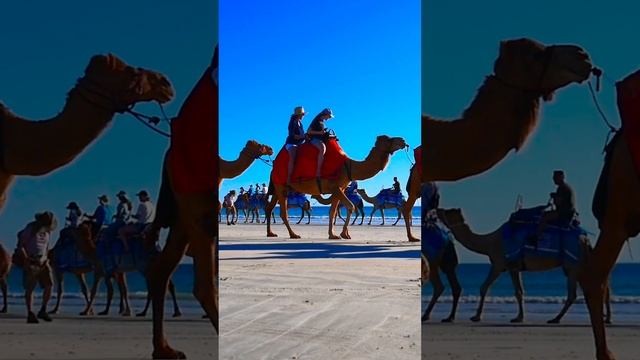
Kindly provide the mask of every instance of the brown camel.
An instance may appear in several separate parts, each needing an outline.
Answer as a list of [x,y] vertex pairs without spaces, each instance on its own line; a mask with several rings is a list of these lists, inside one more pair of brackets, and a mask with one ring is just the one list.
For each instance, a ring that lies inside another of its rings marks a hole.
[[269,156],[273,155],[273,150],[271,147],[259,143],[254,140],[249,140],[241,151],[237,159],[232,161],[228,161],[221,158],[219,160],[219,168],[218,189],[223,179],[229,179],[237,177],[247,170],[254,161],[262,156]]
[[[584,274],[580,279],[589,308],[596,349],[597,360],[611,360],[616,358],[607,346],[602,305],[606,298],[607,280],[625,242],[640,233],[640,182],[629,142],[630,136],[637,137],[626,131],[632,131],[638,120],[637,105],[638,72],[616,83],[619,109],[623,122],[622,130],[617,133],[607,147],[605,161],[593,199],[593,212],[598,222],[600,230],[597,243],[588,260],[589,272]],[[630,124],[630,129],[625,128]]]
[[[457,277],[456,271],[459,263],[457,253],[452,242],[449,242],[437,259],[432,262],[429,274],[425,274],[430,281],[433,287],[432,297],[425,312],[422,316],[421,321],[429,321],[432,310],[445,289],[444,285],[440,277],[440,270],[444,273],[451,287],[453,300],[450,315],[441,321],[444,323],[449,323],[454,321],[456,316],[459,300],[462,294],[462,288]],[[423,261],[427,261],[423,253],[422,257]]]
[[[585,267],[587,256],[583,256],[574,265],[557,259],[525,255],[521,265],[517,268],[508,268],[503,245],[502,226],[489,234],[481,235],[475,234],[466,223],[460,209],[449,209],[445,210],[439,209],[438,216],[451,231],[458,242],[471,251],[488,256],[491,263],[491,269],[485,281],[481,287],[481,296],[476,314],[470,319],[475,322],[480,321],[486,295],[490,287],[502,272],[509,271],[515,291],[515,296],[518,302],[518,315],[510,322],[519,323],[524,321],[524,310],[523,299],[524,293],[521,276],[521,271],[545,271],[560,267],[564,270],[567,277],[568,296],[559,314],[547,323],[559,323],[577,297],[577,286],[578,278]],[[585,236],[581,236],[580,241],[583,254],[587,255],[590,251],[589,239]],[[606,317],[610,319],[610,312]]]
[[[354,219],[351,223],[352,226],[360,216],[361,220],[360,225],[362,225],[365,217],[365,213],[363,207],[364,207],[362,199],[358,203],[354,203]],[[311,197],[320,203],[320,204],[325,205],[330,205],[332,201],[331,197],[324,198],[318,195],[314,195]],[[345,206],[341,201],[338,206],[337,215],[342,221],[346,222],[346,219],[342,217],[340,210]],[[334,221],[334,225],[336,224],[337,218]]]
[[415,203],[421,196],[421,185],[422,181],[420,173],[416,167],[423,164],[416,164],[411,167],[406,189],[408,197],[403,206],[402,210],[402,214],[405,220],[405,226],[406,228],[408,241],[413,242],[421,241],[420,239],[413,236],[411,231],[412,221],[412,210]]
[[[328,193],[332,195],[332,202],[330,210],[328,235],[330,239],[351,239],[348,230],[349,221],[354,206],[343,192],[352,180],[362,180],[370,178],[385,168],[392,153],[407,146],[403,138],[397,137],[390,137],[383,135],[377,137],[375,144],[364,161],[347,160],[336,180],[321,179],[320,186],[323,194]],[[288,221],[287,188],[283,185],[275,184],[271,180],[270,191],[272,197],[265,211],[268,215],[272,212],[277,202],[280,206],[280,215],[292,239],[301,238],[292,230]],[[316,179],[307,181],[295,182],[290,185],[293,190],[301,193],[313,195],[321,195]],[[335,235],[333,231],[333,221],[336,217],[337,207],[341,201],[347,208],[347,218],[340,236]],[[267,216],[267,237],[275,237],[278,235],[271,231],[271,218]],[[271,186],[275,188],[271,192]]]
[[2,146],[2,166],[0,170],[0,209],[4,205],[8,188],[18,175],[38,176],[46,174],[71,162],[94,140],[99,137],[117,112],[123,111],[139,102],[148,101],[166,102],[173,98],[173,89],[168,80],[159,73],[144,69],[131,67],[112,54],[93,56],[83,75],[69,92],[63,110],[53,118],[42,121],[30,121],[16,115],[0,103],[0,119],[2,126],[1,142]]
[[8,310],[8,289],[7,278],[9,274],[11,267],[11,256],[7,251],[1,243],[0,245],[0,289],[3,295],[3,306],[1,310],[0,308],[0,313],[6,313]]
[[422,182],[433,181],[454,181],[482,173],[488,170],[500,161],[512,150],[519,150],[537,125],[541,98],[546,101],[552,99],[554,92],[572,83],[581,83],[590,76],[592,66],[588,54],[580,47],[569,45],[555,45],[547,46],[530,39],[519,39],[500,42],[499,56],[494,65],[494,73],[486,78],[478,91],[477,96],[459,119],[451,121],[437,120],[423,114],[422,119],[422,137],[421,142],[425,147],[422,156]]
[[384,209],[391,209],[395,208],[397,211],[397,218],[393,226],[397,224],[401,218],[405,202],[404,200],[399,204],[384,201],[382,204],[378,200],[378,196],[372,197],[368,196],[368,195],[364,189],[357,189],[358,194],[362,197],[363,200],[373,205],[373,208],[370,214],[370,218],[368,224],[371,225],[372,217],[375,212],[379,210],[381,213],[382,221],[381,226],[385,225],[385,220]]
[[[85,277],[85,274],[90,273],[94,271],[94,267],[90,264],[86,266],[62,270],[56,260],[56,254],[57,248],[54,247],[53,249],[49,251],[49,258],[56,282],[57,294],[55,307],[48,313],[53,314],[58,314],[60,306],[64,293],[64,272],[70,272],[75,276],[79,284],[86,303],[89,304],[89,296],[88,289]],[[125,311],[122,308],[121,311]],[[122,292],[121,297],[122,299]]]

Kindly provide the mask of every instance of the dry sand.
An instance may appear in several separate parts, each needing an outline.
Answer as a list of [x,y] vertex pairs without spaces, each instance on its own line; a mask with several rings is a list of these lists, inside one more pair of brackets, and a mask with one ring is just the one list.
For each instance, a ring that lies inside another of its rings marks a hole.
[[[0,359],[150,359],[152,350],[151,341],[152,325],[150,319],[124,318],[115,315],[108,317],[83,317],[68,315],[54,317],[54,321],[50,323],[26,324],[26,318],[21,314],[25,307],[16,305],[11,309],[12,314],[0,316]],[[189,359],[215,359],[217,352],[217,338],[210,322],[201,319],[196,314],[180,319],[168,319],[166,325],[166,330],[172,345],[186,353]]]
[[286,229],[280,224],[273,229],[282,237],[267,239],[265,225],[220,226],[220,298],[221,314],[220,359],[420,359],[420,331],[419,244],[408,244],[403,227],[355,226],[350,228],[352,240],[327,240],[327,225],[301,225],[293,227],[303,238],[294,240],[288,239]]

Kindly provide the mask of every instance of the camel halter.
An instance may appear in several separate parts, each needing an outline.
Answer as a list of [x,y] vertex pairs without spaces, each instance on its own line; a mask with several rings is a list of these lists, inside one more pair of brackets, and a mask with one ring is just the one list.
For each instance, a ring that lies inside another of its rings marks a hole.
[[270,155],[268,159],[264,159],[263,156],[265,155],[261,155],[259,152],[254,154],[249,154],[251,151],[246,147],[241,151],[241,155],[243,155],[251,159],[256,159],[261,161],[267,165],[272,167],[273,160],[272,160]]
[[[105,90],[95,81],[87,77],[82,77],[77,82],[78,93],[84,100],[93,105],[104,109],[108,111],[112,111],[118,113],[128,113],[147,127],[153,131],[166,137],[172,137],[169,133],[161,130],[155,127],[162,121],[171,124],[164,110],[163,106],[160,102],[156,102],[160,108],[163,118],[156,116],[149,116],[133,110],[135,104],[123,105],[121,99]],[[89,97],[85,92],[106,100],[110,104],[106,105]],[[137,75],[134,82],[138,82],[139,75]]]

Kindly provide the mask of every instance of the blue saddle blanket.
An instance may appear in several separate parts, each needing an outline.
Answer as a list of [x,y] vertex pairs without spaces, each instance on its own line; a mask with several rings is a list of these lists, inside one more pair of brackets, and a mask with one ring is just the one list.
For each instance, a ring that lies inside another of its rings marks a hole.
[[152,256],[160,252],[158,244],[152,251],[147,251],[144,247],[142,239],[138,238],[132,238],[127,241],[129,251],[125,250],[124,245],[121,239],[116,238],[114,229],[108,228],[102,232],[96,245],[97,255],[101,262],[106,273],[111,274],[117,271],[121,271],[144,270]]
[[291,205],[296,205],[300,207],[304,206],[304,205],[307,200],[306,196],[302,193],[296,192],[289,192],[287,199],[288,204]]
[[394,204],[399,205],[404,201],[404,197],[402,193],[395,193],[389,189],[383,189],[376,197],[379,203],[390,203]]
[[536,241],[535,236],[545,207],[535,207],[537,208],[522,209],[511,215],[509,222],[503,226],[502,231],[503,245],[507,261],[512,262],[520,261],[526,256],[552,258],[572,264],[578,262],[583,256],[583,249],[581,245],[580,238],[587,235],[587,231],[575,224],[568,225],[548,223],[543,233]]
[[346,194],[347,198],[356,206],[359,206],[363,204],[363,201],[361,196],[357,193],[353,192],[354,193],[350,193]]
[[71,242],[64,245],[55,247],[54,256],[54,262],[57,269],[61,271],[70,271],[75,269],[86,268],[91,266],[90,262],[82,255],[73,242]]
[[423,255],[425,255],[429,262],[434,262],[443,252],[447,244],[452,241],[452,235],[449,230],[440,223],[432,220],[425,222],[421,228],[421,250]]

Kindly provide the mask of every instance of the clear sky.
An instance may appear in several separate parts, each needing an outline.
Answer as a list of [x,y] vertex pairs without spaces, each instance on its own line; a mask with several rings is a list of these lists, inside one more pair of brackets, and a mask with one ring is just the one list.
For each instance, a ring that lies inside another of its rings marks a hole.
[[[194,0],[187,3],[165,0],[144,0],[134,1],[114,0],[105,2],[67,1],[60,2],[44,1],[10,2],[3,4],[0,31],[2,42],[2,59],[0,63],[0,100],[16,113],[31,119],[42,119],[56,115],[62,108],[67,93],[81,75],[93,54],[112,52],[132,65],[153,69],[163,73],[173,82],[177,98],[166,107],[168,116],[176,114],[182,102],[210,62],[217,37],[216,13],[218,0]],[[92,213],[97,204],[97,196],[105,192],[114,201],[116,192],[122,189],[133,195],[141,189],[147,189],[155,200],[159,186],[162,157],[168,146],[168,140],[151,132],[128,116],[118,115],[104,135],[75,162],[45,177],[37,178],[19,177],[9,194],[9,199],[0,216],[0,241],[12,250],[15,246],[16,234],[31,219],[36,211],[53,210],[60,220],[64,218],[66,204],[75,199],[84,211]],[[137,106],[142,111],[156,112],[156,106]]]
[[[499,40],[524,37],[530,37],[548,44],[572,43],[584,47],[596,65],[603,68],[609,79],[618,80],[638,69],[640,62],[640,47],[638,47],[637,16],[640,4],[632,1],[607,2],[578,0],[563,1],[543,0],[527,3],[504,0],[470,1],[465,0],[456,2],[434,1],[423,1],[423,45],[422,86],[423,112],[438,118],[456,118],[469,105],[484,77],[492,72],[492,65],[498,53]],[[597,226],[591,211],[591,200],[603,162],[602,150],[607,130],[595,109],[586,85],[573,85],[558,92],[554,101],[543,105],[541,124],[520,153],[510,153],[506,159],[488,173],[453,184],[442,184],[442,207],[462,207],[470,225],[478,232],[492,231],[505,221],[513,209],[517,194],[524,195],[525,207],[546,203],[550,192],[555,190],[551,178],[553,169],[565,169],[567,179],[577,193],[577,203],[583,224],[590,231],[597,232]],[[615,124],[619,124],[613,84],[605,81],[599,97],[607,115]],[[461,262],[487,261],[465,251],[460,251]],[[632,241],[636,262],[640,257],[640,244]],[[626,245],[619,261],[631,261]]]
[[[285,141],[289,118],[295,106],[303,105],[308,113],[303,122],[305,130],[315,115],[325,107],[333,109],[335,118],[327,122],[327,127],[335,130],[346,153],[354,159],[363,159],[374,144],[377,135],[403,136],[413,149],[419,144],[420,86],[420,4],[417,0],[392,2],[379,0],[281,1],[253,1],[221,0],[220,5],[220,155],[225,159],[236,159],[247,140],[254,139],[279,151]],[[404,188],[411,164],[403,151],[393,155],[387,169],[370,180],[360,182],[360,186],[374,193],[393,184],[393,175],[398,177]],[[245,174],[235,179],[223,182],[220,193],[223,197],[230,189],[257,183],[268,183],[270,168],[257,160]]]

